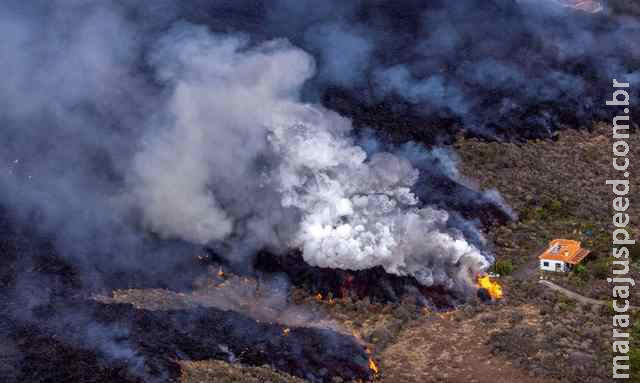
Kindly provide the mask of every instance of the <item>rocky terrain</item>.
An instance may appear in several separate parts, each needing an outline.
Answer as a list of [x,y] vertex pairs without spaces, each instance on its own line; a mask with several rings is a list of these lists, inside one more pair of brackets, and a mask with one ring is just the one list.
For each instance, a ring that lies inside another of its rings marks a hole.
[[[299,251],[283,252],[278,260],[260,249],[254,264],[231,267],[215,256],[228,250],[163,236],[138,221],[138,209],[128,210],[125,217],[109,214],[111,205],[103,203],[125,179],[117,164],[106,164],[95,144],[102,138],[84,127],[105,124],[109,133],[122,128],[108,116],[133,117],[123,124],[138,127],[138,114],[152,113],[153,102],[144,108],[148,88],[123,108],[109,109],[110,101],[126,100],[125,92],[103,100],[101,79],[95,106],[90,98],[86,121],[82,119],[84,98],[69,103],[71,119],[51,120],[87,133],[87,146],[56,138],[70,136],[48,123],[50,104],[45,102],[41,119],[31,112],[7,137],[10,165],[4,170],[12,198],[0,200],[0,382],[277,382],[448,382],[597,383],[610,381],[612,295],[606,279],[611,273],[612,194],[605,180],[614,176],[611,165],[611,134],[608,122],[587,126],[594,120],[606,120],[612,111],[594,103],[609,82],[609,60],[623,51],[621,66],[636,72],[633,60],[638,44],[633,38],[616,40],[619,31],[605,15],[576,15],[576,25],[557,17],[543,26],[543,38],[533,45],[526,28],[507,40],[503,30],[521,27],[514,0],[491,0],[470,8],[448,7],[447,0],[432,3],[448,11],[435,17],[458,27],[466,43],[436,64],[408,57],[406,63],[423,74],[435,71],[456,83],[461,74],[470,74],[466,63],[486,56],[495,41],[511,40],[512,44],[497,50],[501,59],[533,72],[512,88],[509,80],[498,85],[481,73],[459,83],[475,101],[468,117],[422,109],[430,103],[406,101],[398,88],[382,95],[373,94],[375,73],[414,51],[410,46],[426,37],[415,33],[422,20],[413,0],[396,9],[383,2],[341,21],[363,26],[387,12],[392,12],[375,37],[377,45],[363,83],[336,86],[321,69],[308,91],[325,106],[353,119],[355,142],[365,141],[371,130],[389,149],[413,139],[420,144],[450,146],[457,157],[455,180],[429,168],[448,163],[449,155],[425,166],[415,189],[421,200],[473,221],[480,228],[496,261],[491,270],[504,289],[504,299],[489,301],[485,294],[453,292],[441,286],[424,289],[413,276],[388,274],[382,267],[353,272],[346,267],[319,269],[304,262]],[[220,33],[244,31],[266,38],[282,35],[279,18],[269,19],[264,1],[222,2],[220,9],[197,0],[157,18],[168,8],[132,7],[125,17],[146,25],[144,31],[133,28],[129,39],[154,40],[173,18],[202,24]],[[537,256],[553,238],[578,239],[592,254],[570,274],[540,273]],[[544,64],[562,45],[532,56],[532,49],[568,32],[573,27],[607,31],[607,37],[593,42],[595,54]],[[304,13],[288,32],[294,45],[308,45],[322,70],[324,60],[348,52],[333,41],[311,43],[306,28]],[[631,165],[631,234],[638,238],[640,140],[636,123],[629,142]],[[632,313],[632,375],[640,376],[640,314],[636,308]],[[49,86],[65,100],[66,81],[84,76],[60,76],[73,60],[54,61],[50,78],[61,78],[65,86]],[[48,164],[77,176],[81,163],[88,163],[90,177],[65,186]],[[612,14],[640,15],[638,1],[609,0]],[[546,77],[555,67],[585,78],[584,87],[563,87],[565,77]],[[640,245],[631,248],[631,277],[640,283]],[[82,227],[95,221],[115,229],[108,235]],[[71,35],[87,33],[71,27],[78,16],[73,12],[62,31]],[[32,161],[40,171],[32,177],[22,151],[33,151]],[[24,97],[27,101],[46,93],[38,83],[24,82],[35,90]],[[121,145],[139,141],[124,135],[113,143],[113,153],[120,153]],[[560,92],[544,102],[537,99],[538,87]],[[35,201],[32,207],[22,199],[24,189],[11,187],[17,179]],[[116,73],[147,71],[136,64]],[[140,247],[122,250],[133,236]],[[229,190],[230,200],[244,194],[239,189]],[[481,68],[501,73],[490,61]],[[640,293],[632,296],[632,304],[640,307]],[[86,57],[98,58],[91,43]],[[176,189],[178,171],[168,184]],[[125,31],[124,24],[114,24],[112,30]],[[45,55],[34,54],[39,68]],[[39,30],[42,19],[37,16],[32,23]],[[99,30],[88,41],[109,33]],[[19,38],[15,49],[28,48]],[[63,44],[59,52],[75,53]],[[55,28],[41,36],[58,35]],[[41,125],[52,130],[40,135]]]
[[[609,191],[603,181],[609,174],[610,135],[606,124],[599,124],[589,131],[564,130],[556,140],[532,141],[522,144],[489,142],[459,137],[455,144],[464,174],[471,180],[477,180],[482,188],[497,188],[520,218],[510,224],[494,226],[486,235],[494,242],[498,265],[512,264],[511,273],[500,278],[505,290],[505,299],[495,304],[470,303],[449,311],[433,311],[408,302],[382,304],[363,299],[317,297],[312,290],[296,289],[290,298],[294,303],[312,306],[324,321],[345,334],[353,334],[368,345],[380,370],[374,380],[384,382],[583,382],[608,382],[610,359],[610,311],[606,305],[583,305],[538,283],[537,254],[548,240],[556,237],[578,239],[595,254],[587,261],[585,274],[545,275],[557,283],[585,296],[606,301],[609,295],[606,279],[609,265],[610,225]],[[265,367],[242,368],[222,361],[181,362],[181,382],[200,382],[215,378],[221,381],[297,381]],[[206,283],[195,295],[177,295],[168,291],[148,290],[115,291],[112,299],[154,309],[189,306],[207,291]],[[632,275],[637,279],[639,267],[636,256]],[[637,134],[633,134],[630,145],[640,147]],[[637,216],[638,206],[634,206],[631,215]],[[637,234],[638,224],[634,222],[632,228]],[[632,189],[638,191],[637,177]]]
[[[613,195],[605,180],[614,177],[611,161],[611,130],[606,124],[598,124],[590,131],[564,130],[556,141],[531,141],[523,145],[500,143],[485,143],[475,140],[462,140],[457,143],[464,171],[471,179],[478,180],[482,186],[496,188],[519,215],[519,220],[508,225],[496,227],[489,233],[496,247],[497,260],[511,262],[515,267],[515,276],[527,276],[536,269],[537,255],[550,239],[561,238],[578,240],[593,253],[585,262],[586,271],[565,276],[552,275],[548,276],[559,284],[596,299],[608,299],[610,292],[606,280],[611,264],[611,234],[614,229],[612,222],[613,211],[611,204]],[[631,276],[637,279],[640,275],[638,264],[640,248],[636,245],[632,250]],[[632,176],[630,198],[638,194],[640,179]],[[631,135],[629,142],[631,148],[640,147],[640,139],[636,133]],[[638,217],[640,206],[632,203],[628,211],[630,217]],[[640,227],[638,221],[632,218],[629,227],[631,232],[636,236]],[[639,151],[631,149],[629,158],[631,164],[637,163]],[[638,295],[631,298],[636,306],[640,301]]]
[[[493,225],[486,234],[494,246],[498,268],[509,269],[499,280],[505,290],[505,299],[489,305],[476,301],[445,311],[418,306],[413,300],[383,303],[367,298],[335,298],[302,288],[295,288],[283,302],[276,304],[268,297],[259,297],[255,280],[220,274],[218,268],[205,269],[188,290],[134,288],[105,292],[93,297],[104,304],[129,303],[137,309],[157,312],[215,306],[245,313],[263,320],[328,328],[355,339],[368,349],[380,372],[371,375],[379,382],[555,382],[608,382],[610,356],[610,308],[606,305],[583,305],[538,283],[537,254],[550,238],[561,237],[581,240],[594,254],[583,273],[547,276],[558,284],[590,298],[607,301],[609,296],[606,278],[609,266],[610,220],[609,191],[603,181],[608,175],[610,146],[606,124],[601,124],[588,131],[564,130],[556,140],[534,141],[519,144],[482,141],[458,137],[455,145],[460,157],[459,165],[468,179],[477,181],[481,188],[497,188],[520,218],[506,225]],[[23,326],[17,333],[11,323],[4,320],[2,357],[0,361],[0,372],[7,372],[27,359],[35,363],[64,355],[68,363],[63,370],[77,377],[93,370],[94,381],[117,378],[127,382],[124,366],[96,367],[96,355],[75,349]],[[201,360],[179,357],[170,369],[171,379],[183,382],[297,382],[301,380],[267,366],[250,366],[218,358]],[[73,271],[63,264],[43,256],[28,264],[12,263],[6,256],[1,280],[4,286],[15,285],[13,269],[50,275],[57,284],[45,287],[22,276],[19,287],[43,295],[72,291],[77,284]],[[10,243],[4,242],[3,252],[10,255],[16,246],[23,251],[42,251],[37,243],[27,243],[20,233],[3,233],[15,239]],[[37,346],[38,353],[11,355],[12,344],[24,349]],[[636,254],[632,275],[640,281]],[[640,148],[638,136],[634,133],[629,145]],[[40,367],[28,376],[45,378]],[[635,177],[632,196],[637,195],[638,181]],[[638,207],[635,203],[631,215],[637,217]],[[637,234],[638,222],[633,222],[633,230]]]

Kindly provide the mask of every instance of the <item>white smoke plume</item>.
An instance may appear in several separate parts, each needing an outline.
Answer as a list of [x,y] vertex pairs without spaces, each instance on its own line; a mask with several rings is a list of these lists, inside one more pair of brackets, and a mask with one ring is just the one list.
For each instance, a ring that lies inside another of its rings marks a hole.
[[390,153],[368,154],[353,142],[351,121],[321,106],[301,102],[300,94],[303,84],[316,73],[313,57],[283,40],[275,40],[253,47],[241,36],[220,36],[211,34],[204,28],[181,25],[170,32],[158,45],[150,60],[159,80],[169,86],[168,113],[152,120],[157,125],[137,156],[131,180],[138,204],[150,229],[167,238],[178,238],[202,244],[228,242],[244,249],[300,247],[306,262],[316,266],[356,270],[381,266],[389,273],[414,276],[421,284],[459,288],[465,286],[474,274],[488,267],[492,259],[466,240],[459,231],[448,227],[448,212],[433,207],[423,206],[412,191],[420,173],[407,160]]

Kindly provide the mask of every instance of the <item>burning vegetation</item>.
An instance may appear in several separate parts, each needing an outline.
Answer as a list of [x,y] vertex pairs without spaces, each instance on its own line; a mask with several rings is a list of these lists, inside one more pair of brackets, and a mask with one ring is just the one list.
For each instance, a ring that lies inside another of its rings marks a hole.
[[503,298],[503,293],[502,286],[498,282],[494,280],[487,274],[482,274],[477,276],[477,286],[479,290],[479,295],[484,296],[488,295],[489,299],[494,300],[499,300]]
[[[263,365],[312,382],[368,381],[384,375],[366,342],[324,319],[318,311],[340,311],[342,302],[352,302],[360,316],[372,304],[386,304],[407,319],[467,303],[472,290],[487,302],[504,299],[501,285],[485,273],[494,258],[484,232],[517,217],[496,190],[482,188],[460,174],[453,139],[462,134],[493,140],[551,139],[562,125],[582,126],[609,113],[595,102],[602,82],[610,82],[612,67],[630,82],[637,80],[638,40],[632,37],[640,24],[636,18],[609,16],[592,1],[573,1],[579,16],[517,0],[358,2],[327,1],[320,5],[304,0],[202,2],[166,0],[154,7],[133,1],[41,2],[25,8],[22,1],[8,0],[0,4],[1,68],[6,77],[0,88],[0,206],[8,233],[0,249],[0,330],[16,356],[13,380],[77,381],[89,371],[104,371],[98,380],[118,376],[127,382],[176,380],[176,360],[196,361],[210,359],[256,366]],[[95,299],[96,291],[119,291],[123,286],[132,290],[180,303],[178,307],[151,307],[110,297]],[[53,375],[69,353],[78,369]],[[52,358],[36,352],[41,343],[56,345]],[[294,302],[293,291],[303,290],[305,302]],[[203,289],[195,288],[203,273],[208,274]],[[52,260],[47,268],[37,265],[41,257]]]
[[377,377],[380,373],[380,371],[374,359],[370,355],[369,360],[369,367],[371,371],[374,375],[374,377]]

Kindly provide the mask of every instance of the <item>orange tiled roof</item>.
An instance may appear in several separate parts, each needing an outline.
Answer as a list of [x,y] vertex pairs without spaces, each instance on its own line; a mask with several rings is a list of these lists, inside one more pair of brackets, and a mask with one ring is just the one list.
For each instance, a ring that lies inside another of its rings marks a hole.
[[582,247],[579,241],[560,239],[555,239],[550,242],[549,246],[539,257],[539,259],[560,261],[574,265],[580,263],[590,252]]

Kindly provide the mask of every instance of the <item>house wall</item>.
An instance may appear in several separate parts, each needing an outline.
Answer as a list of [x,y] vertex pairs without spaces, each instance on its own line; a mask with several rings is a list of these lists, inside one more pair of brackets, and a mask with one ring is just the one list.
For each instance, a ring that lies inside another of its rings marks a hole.
[[[556,266],[560,264],[561,271],[566,272],[570,270],[569,266],[564,262],[560,261],[548,260],[540,260],[540,269],[546,271],[556,271]],[[544,266],[545,262],[547,262],[549,266]]]

